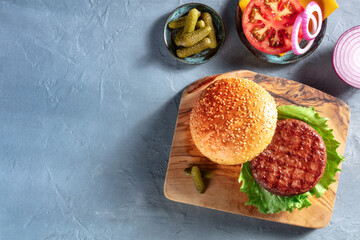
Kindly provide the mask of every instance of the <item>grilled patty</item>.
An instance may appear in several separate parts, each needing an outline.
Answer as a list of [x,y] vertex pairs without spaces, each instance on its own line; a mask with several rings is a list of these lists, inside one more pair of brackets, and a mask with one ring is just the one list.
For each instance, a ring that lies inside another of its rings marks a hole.
[[293,119],[286,119],[277,121],[277,126],[272,141],[264,151],[250,162],[251,171],[254,178],[258,184],[271,193],[281,196],[292,196],[304,193],[312,189],[320,180],[325,170],[327,160],[326,147],[322,138],[317,131],[307,124],[299,120]]

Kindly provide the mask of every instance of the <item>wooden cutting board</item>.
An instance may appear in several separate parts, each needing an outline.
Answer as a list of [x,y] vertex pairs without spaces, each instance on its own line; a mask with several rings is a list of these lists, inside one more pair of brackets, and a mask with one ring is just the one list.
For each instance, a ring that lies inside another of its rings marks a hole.
[[[347,136],[350,114],[349,107],[341,100],[306,85],[290,80],[268,76],[245,70],[241,70],[232,72],[205,77],[188,86],[183,92],[180,104],[173,141],[164,187],[165,196],[169,199],[175,201],[252,217],[288,224],[312,228],[321,228],[326,226],[330,221],[332,215],[338,183],[337,181],[331,185],[322,198],[310,198],[312,206],[292,213],[284,212],[273,214],[261,214],[256,207],[244,205],[248,201],[247,195],[239,191],[241,185],[237,182],[242,166],[227,166],[214,163],[203,156],[197,149],[192,140],[189,128],[189,117],[193,104],[201,92],[211,83],[221,78],[232,77],[247,78],[261,85],[275,98],[277,105],[299,105],[308,107],[314,106],[321,116],[329,118],[328,124],[330,128],[334,129],[333,133],[337,141],[341,143],[338,152],[343,155]],[[202,169],[211,170],[214,176],[206,182],[207,188],[205,194],[198,194],[190,177],[184,174],[184,169],[195,164]],[[339,171],[335,178],[339,180]]]

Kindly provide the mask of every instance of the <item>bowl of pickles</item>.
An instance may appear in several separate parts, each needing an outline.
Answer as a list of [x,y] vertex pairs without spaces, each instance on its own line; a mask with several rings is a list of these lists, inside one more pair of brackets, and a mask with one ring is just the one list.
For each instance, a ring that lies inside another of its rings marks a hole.
[[201,64],[206,62],[215,57],[222,47],[225,40],[225,28],[221,18],[216,11],[206,5],[198,3],[189,3],[176,8],[169,16],[165,24],[164,31],[164,38],[165,44],[171,54],[177,59],[188,64]]

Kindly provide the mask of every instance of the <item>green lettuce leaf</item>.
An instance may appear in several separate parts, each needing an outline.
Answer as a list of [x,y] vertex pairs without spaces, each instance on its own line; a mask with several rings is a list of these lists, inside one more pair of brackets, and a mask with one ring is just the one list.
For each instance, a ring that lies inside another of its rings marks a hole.
[[307,196],[314,195],[318,198],[322,196],[329,188],[330,184],[336,181],[335,176],[336,172],[340,171],[339,165],[344,159],[344,157],[337,153],[336,149],[339,147],[340,143],[335,140],[332,131],[326,123],[328,119],[324,117],[320,117],[313,107],[308,108],[297,106],[286,105],[278,107],[278,119],[287,119],[289,118],[302,120],[314,128],[322,137],[325,143],[327,150],[327,165],[323,176],[317,185],[313,189],[306,193],[290,197],[282,197],[270,193],[257,184],[251,174],[249,162],[244,164],[238,181],[243,183],[239,190],[247,194],[249,200],[246,205],[255,205],[261,213],[276,213],[282,211],[287,211],[291,212],[295,209],[301,209],[310,206],[311,203]]
[[291,197],[284,197],[275,195],[270,193],[261,187],[253,178],[250,171],[250,166],[248,162],[243,165],[239,180],[243,182],[240,191],[241,191],[247,194],[249,200],[245,205],[252,205],[256,206],[261,213],[276,213],[282,211],[287,211],[292,212],[296,208],[301,209],[312,205],[308,198],[309,193],[310,192]]

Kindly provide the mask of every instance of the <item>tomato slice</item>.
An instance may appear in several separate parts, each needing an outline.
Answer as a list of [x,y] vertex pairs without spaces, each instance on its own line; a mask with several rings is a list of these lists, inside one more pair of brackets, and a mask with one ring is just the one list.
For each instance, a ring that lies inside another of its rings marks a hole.
[[[296,18],[304,9],[298,0],[251,0],[244,11],[243,16],[242,24],[245,35],[250,43],[256,48],[261,51],[270,54],[279,54],[284,53],[292,49],[291,38],[292,29]],[[302,38],[302,34],[300,31],[299,36],[299,42]]]

